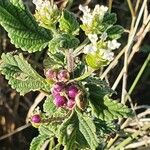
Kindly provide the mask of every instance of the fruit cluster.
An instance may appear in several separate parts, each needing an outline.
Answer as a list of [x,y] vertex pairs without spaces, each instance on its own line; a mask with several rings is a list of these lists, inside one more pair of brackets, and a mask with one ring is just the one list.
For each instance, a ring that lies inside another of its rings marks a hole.
[[58,82],[56,83],[55,83],[53,87],[51,93],[52,91],[52,95],[54,98],[54,104],[58,107],[65,107],[69,109],[73,109],[75,105],[76,101],[76,98],[80,91],[78,86],[77,88],[77,85],[72,85],[74,84],[67,85],[63,82]]
[[68,71],[64,69],[59,71],[55,69],[49,69],[45,71],[45,74],[46,78],[52,81],[57,82],[67,82],[69,80],[70,76]]

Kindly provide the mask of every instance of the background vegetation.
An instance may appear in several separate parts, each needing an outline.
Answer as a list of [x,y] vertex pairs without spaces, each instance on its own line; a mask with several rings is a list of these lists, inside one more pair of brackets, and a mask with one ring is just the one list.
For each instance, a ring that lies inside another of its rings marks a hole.
[[[117,134],[108,139],[108,143],[107,148],[113,149],[114,144],[119,146],[116,148],[135,149],[133,148],[143,149],[150,149],[150,104],[150,94],[149,90],[150,86],[150,53],[150,34],[148,33],[150,30],[150,1],[148,0],[81,0],[83,1],[75,0],[77,1],[69,0],[57,0],[55,1],[61,8],[66,6],[74,12],[75,12],[79,17],[80,13],[78,9],[79,4],[89,5],[92,8],[97,4],[107,5],[111,11],[117,13],[118,20],[118,24],[122,25],[125,29],[125,32],[120,40],[122,44],[121,48],[115,53],[116,57],[112,63],[106,68],[100,71],[100,77],[108,82],[108,83],[113,90],[116,90],[117,94],[112,96],[119,99],[133,109],[134,114],[134,118],[125,120],[120,120],[119,123],[121,129]],[[38,93],[34,92],[27,94],[23,97],[18,94],[15,90],[12,90],[3,76],[0,76],[0,146],[2,150],[25,150],[29,148],[29,145],[33,137],[37,135],[37,130],[30,126],[30,124],[26,123],[26,119],[32,110],[38,103],[42,104],[43,95]],[[7,52],[15,52],[16,48],[11,44],[6,32],[0,26],[0,53]],[[39,70],[39,72],[43,73],[41,61],[45,57],[44,52],[40,53],[30,54],[23,53],[27,55],[28,59],[33,66]],[[31,0],[26,0],[25,2],[29,7],[34,14],[34,7]],[[125,131],[126,134],[121,134],[121,130]]]

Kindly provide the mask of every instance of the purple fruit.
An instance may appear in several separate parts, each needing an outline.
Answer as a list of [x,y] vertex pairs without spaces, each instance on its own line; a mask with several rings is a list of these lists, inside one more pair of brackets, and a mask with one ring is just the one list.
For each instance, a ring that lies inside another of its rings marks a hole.
[[57,82],[53,87],[53,91],[57,92],[61,92],[64,88],[65,84],[64,86],[64,83],[60,82]]
[[68,71],[66,70],[60,70],[58,73],[57,77],[59,81],[61,81],[65,82],[69,80],[70,76]]
[[66,98],[64,96],[60,96],[58,93],[57,95],[55,95],[54,103],[57,107],[61,107],[65,105],[64,104],[66,103]]
[[48,69],[45,73],[46,78],[54,81],[57,81],[57,71],[56,70]]
[[74,99],[78,93],[78,88],[76,86],[72,85],[70,87],[69,85],[68,91],[68,95],[69,97]]
[[70,109],[72,109],[75,104],[75,100],[70,99],[70,100],[67,101],[67,107]]
[[37,115],[33,115],[31,118],[31,121],[34,123],[40,123],[41,122],[41,118],[39,114],[35,114]]

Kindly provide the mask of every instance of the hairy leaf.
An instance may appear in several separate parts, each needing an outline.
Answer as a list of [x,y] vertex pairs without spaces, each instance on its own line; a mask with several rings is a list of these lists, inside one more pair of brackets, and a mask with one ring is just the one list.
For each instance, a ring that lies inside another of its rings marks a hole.
[[47,98],[44,103],[43,106],[43,111],[47,113],[45,114],[51,115],[49,116],[53,116],[53,115],[57,110],[57,109],[54,103],[53,104],[53,100],[52,96],[51,96],[47,97]]
[[116,14],[114,13],[105,13],[103,20],[103,22],[102,23],[106,25],[112,25],[116,23],[117,19]]
[[107,95],[105,97],[103,92],[102,89],[95,85],[91,85],[90,87],[89,85],[90,97],[89,95],[90,101],[90,105],[92,109],[92,114],[96,117],[102,120],[106,121],[115,120],[113,119],[123,118],[129,116],[130,116],[131,112],[129,108],[124,105],[114,100],[110,99]]
[[59,35],[55,35],[55,36],[49,43],[49,50],[52,54],[56,54],[54,53],[59,52],[63,50],[64,49],[76,48],[78,46],[79,42],[79,40],[73,36],[68,34],[57,34]]
[[61,53],[57,53],[53,54],[49,52],[48,51],[48,56],[46,56],[43,62],[44,64],[44,68],[47,69],[52,68],[50,69],[54,69],[63,68],[61,67],[65,66],[65,56]]
[[98,146],[99,145],[98,140],[96,133],[96,129],[95,125],[92,120],[92,119],[87,116],[82,114],[78,111],[77,112],[77,113],[79,121],[79,129],[84,136],[85,138],[92,150],[95,150]]
[[87,141],[86,140],[82,133],[81,133],[79,129],[79,125],[77,115],[75,111],[70,117],[65,120],[64,121],[61,125],[59,129],[58,136],[58,138],[59,142],[63,144],[64,145],[64,149],[67,150],[71,149],[72,150],[81,149],[87,147],[88,147]]
[[18,48],[20,48],[25,51],[32,52],[39,51],[43,49],[47,46],[49,41],[51,40],[51,36],[50,32],[49,32],[43,28],[38,26],[38,25],[31,14],[28,10],[23,4],[21,0],[10,0],[12,1],[6,0],[0,0],[0,23],[8,33],[8,35],[10,38],[12,43]]
[[20,55],[13,55],[9,53],[5,54],[2,54],[2,63],[0,64],[0,68],[1,72],[9,82],[8,82],[12,87],[12,88],[16,89],[16,91],[20,92],[21,95],[23,95],[29,92],[30,91],[43,90],[48,91],[50,87],[44,78],[39,75],[31,66],[23,57],[20,53]]
[[61,17],[59,22],[60,24],[60,30],[61,30],[68,33],[68,34],[72,34],[73,35],[78,34],[79,30],[79,24],[74,14],[66,10],[64,10]]
[[41,125],[38,129],[40,134],[43,135],[53,136],[55,134],[45,125]]
[[111,27],[107,30],[108,37],[112,39],[118,39],[122,36],[121,35],[124,31],[123,27],[119,25],[115,25]]
[[41,150],[41,148],[44,143],[49,137],[48,135],[40,135],[34,138],[33,139],[30,145],[30,150]]

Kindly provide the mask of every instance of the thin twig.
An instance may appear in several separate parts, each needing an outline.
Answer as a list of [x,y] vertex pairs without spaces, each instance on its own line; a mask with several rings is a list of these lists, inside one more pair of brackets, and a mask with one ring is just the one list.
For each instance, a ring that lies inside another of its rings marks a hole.
[[0,141],[5,139],[23,130],[29,127],[30,126],[32,125],[30,124],[26,124],[18,128],[12,132],[7,134],[0,137]]

